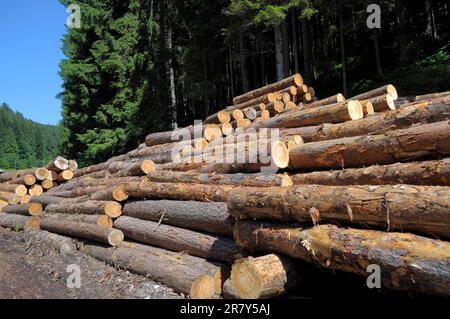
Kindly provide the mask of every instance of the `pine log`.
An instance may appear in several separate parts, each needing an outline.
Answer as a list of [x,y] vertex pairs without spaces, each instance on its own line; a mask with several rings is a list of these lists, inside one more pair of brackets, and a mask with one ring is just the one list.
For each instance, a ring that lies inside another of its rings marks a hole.
[[[33,231],[33,236],[38,239],[45,242],[49,245],[55,248],[60,254],[65,255],[72,254],[77,251],[77,246],[73,239],[68,237],[53,233],[43,230]],[[40,223],[40,220],[37,221]]]
[[388,184],[392,185],[403,184],[437,186],[450,186],[450,158],[441,160],[405,163],[397,163],[389,165],[376,165],[365,168],[347,169],[334,171],[316,172],[292,175],[292,180],[295,185],[315,184],[320,185],[384,185]]
[[20,201],[20,196],[19,196],[14,193],[7,192],[1,191],[0,192],[0,200],[2,200],[7,202],[10,204],[18,204]]
[[43,210],[43,208],[41,204],[37,203],[30,203],[26,204],[19,204],[11,205],[4,207],[1,211],[1,212],[9,214],[23,215],[28,216],[40,216]]
[[26,195],[27,193],[27,189],[24,185],[10,184],[3,183],[1,184],[0,185],[0,191],[6,192],[13,193],[20,197]]
[[20,200],[20,204],[26,204],[30,203],[31,196],[29,195],[26,195],[22,196]]
[[360,94],[351,98],[353,100],[364,100],[368,99],[382,95],[389,94],[394,100],[398,100],[398,95],[396,90],[394,86],[392,85],[385,85],[385,86],[375,89],[371,91]]
[[381,269],[381,280],[383,285],[391,289],[411,291],[434,295],[450,296],[450,243],[409,234],[391,233],[369,230],[345,229],[329,225],[324,225],[304,230],[300,228],[263,224],[259,222],[239,222],[235,225],[234,232],[236,241],[240,247],[250,250],[257,250],[269,253],[278,253],[320,265],[325,268],[352,273],[367,277],[367,269],[369,265],[378,265]]
[[111,218],[105,215],[84,215],[76,214],[72,215],[68,214],[61,214],[45,213],[41,215],[41,218],[51,218],[59,220],[63,220],[82,223],[92,224],[100,226],[106,228],[113,228],[113,222]]
[[215,261],[231,264],[236,259],[241,257],[239,250],[232,239],[184,229],[171,226],[165,225],[150,221],[146,221],[126,216],[122,216],[114,222],[114,227],[120,230],[124,233],[126,238],[139,242],[179,252],[185,252],[191,255]]
[[109,163],[101,163],[96,165],[95,165],[80,169],[79,169],[75,172],[74,173],[74,178],[75,178],[91,174],[96,172],[103,171],[108,169]]
[[416,96],[414,100],[417,102],[429,100],[436,99],[434,98],[450,97],[450,91],[446,91],[446,92],[435,93],[424,95],[422,95]]
[[194,126],[191,126],[173,131],[169,131],[149,134],[146,138],[145,143],[148,147],[156,145],[171,143],[176,142],[180,142],[180,138],[182,139],[181,141],[187,140],[191,140],[197,138],[201,138],[206,127],[206,125],[198,125]]
[[45,194],[48,194],[54,196],[62,197],[67,198],[74,198],[91,195],[95,193],[104,191],[106,185],[109,185],[109,183],[103,184],[98,183],[97,186],[93,186],[85,187],[74,188],[70,190],[57,190],[53,191],[53,189]]
[[301,281],[299,274],[296,269],[296,265],[289,259],[275,254],[271,254],[256,258],[250,257],[236,261],[232,266],[231,277],[232,287],[241,299],[258,299],[271,298],[283,295],[287,293],[298,285]]
[[50,162],[46,167],[47,169],[55,172],[59,174],[60,173],[65,170],[68,170],[69,166],[69,161],[66,159],[60,156],[58,156]]
[[279,91],[289,87],[294,86],[298,87],[303,85],[303,79],[300,74],[296,74],[280,81],[252,91],[244,94],[233,99],[233,105],[241,104],[245,102],[272,92]]
[[124,185],[125,191],[129,196],[131,198],[163,199],[183,200],[204,201],[226,202],[228,197],[228,192],[235,187],[230,185],[206,185],[196,184],[174,183],[153,183],[144,179],[139,183],[132,183]]
[[429,156],[444,156],[450,154],[450,123],[446,121],[441,122],[417,126],[405,129],[387,132],[384,134],[351,137],[334,140],[312,143],[308,143],[293,149],[289,153],[289,167],[295,169],[351,168],[381,164],[390,164],[401,161],[409,161]]
[[185,201],[159,200],[161,201],[142,201],[130,202],[126,204],[123,209],[123,215],[144,220],[149,220],[155,222],[161,222],[165,224],[188,229],[202,231],[210,233],[232,237],[232,228],[233,224],[229,216],[226,203]]
[[374,111],[378,113],[390,110],[395,110],[396,108],[394,100],[391,95],[387,94],[385,94],[380,96],[371,98],[366,100],[360,101],[360,102],[364,107],[367,103],[371,105]]
[[9,181],[8,182],[8,183],[18,185],[32,186],[33,185],[36,183],[36,178],[34,175],[30,174],[26,174],[16,178]]
[[40,224],[41,229],[51,232],[67,236],[80,238],[90,240],[104,244],[115,246],[119,245],[124,239],[124,235],[120,230],[114,229],[110,229],[96,225],[78,222],[74,222],[65,220],[60,220],[53,218],[42,218]]
[[7,228],[15,231],[28,230],[39,230],[39,226],[40,220],[38,217],[32,217],[20,215],[12,214],[8,214],[0,213],[0,227]]
[[56,182],[57,178],[58,178],[58,174],[56,172],[52,171],[48,171],[48,173],[47,180],[51,181]]
[[318,125],[324,123],[340,123],[353,120],[357,120],[363,118],[364,114],[362,106],[359,102],[353,101],[346,101],[339,103],[311,109],[295,111],[275,117],[261,123],[260,126],[267,128],[288,128],[304,126]]
[[65,198],[54,196],[44,195],[40,195],[42,196],[32,196],[30,200],[31,203],[40,203],[45,209],[48,205],[53,204],[58,204],[64,201],[66,199]]
[[366,225],[383,228],[390,230],[406,231],[410,232],[450,238],[450,191],[449,187],[429,186],[386,185],[382,186],[334,186],[307,185],[284,188],[278,187],[264,189],[256,188],[229,192],[228,211],[233,217],[251,219],[269,219],[283,221],[311,222],[315,224],[322,222],[334,222],[358,225]]
[[74,174],[73,173],[71,170],[65,170],[60,173],[59,173],[58,177],[56,181],[60,183],[64,183],[72,179],[73,179]]
[[44,190],[48,190],[53,188],[57,186],[58,184],[52,181],[48,180],[45,180],[41,182],[41,185]]
[[32,186],[28,189],[28,194],[32,196],[39,196],[43,194],[44,192],[44,190],[41,185],[36,185],[36,184]]
[[112,174],[114,174],[119,177],[134,176],[140,176],[145,175],[151,172],[155,171],[156,167],[155,163],[150,160],[144,160],[136,163],[118,162],[110,164],[108,171]]
[[15,171],[13,172],[4,172],[0,174],[0,183],[8,182],[9,181],[18,177],[20,177],[20,171]]
[[72,203],[62,202],[58,204],[51,204],[46,207],[45,212],[48,213],[74,214],[102,215],[106,215],[111,218],[115,218],[119,217],[122,213],[121,205],[116,202],[108,201],[88,201],[86,202],[76,203]]
[[78,163],[74,160],[69,160],[68,165],[69,166],[68,169],[73,172],[77,171],[78,167]]
[[50,190],[45,194],[49,194],[48,195],[63,191],[70,191],[76,189],[89,187],[96,186],[113,186],[140,181],[143,177],[138,177],[106,178],[97,179],[89,177],[84,177],[82,178],[75,179],[68,182]]
[[151,279],[173,288],[176,292],[188,295],[193,299],[210,299],[214,298],[221,293],[222,277],[222,273],[226,273],[229,269],[224,265],[210,262],[200,258],[153,247],[136,244],[132,244],[127,247],[110,248],[88,245],[82,246],[82,251],[87,254],[112,265],[122,267],[138,274],[151,278]]
[[0,199],[0,212],[1,212],[3,208],[9,205],[10,204],[6,201]]

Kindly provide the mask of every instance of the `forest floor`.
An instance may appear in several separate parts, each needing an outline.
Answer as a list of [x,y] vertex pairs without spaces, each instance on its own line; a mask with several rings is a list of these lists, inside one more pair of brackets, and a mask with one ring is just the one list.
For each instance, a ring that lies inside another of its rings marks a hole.
[[[143,276],[133,274],[125,270],[112,267],[80,252],[65,255],[61,254],[47,243],[35,237],[32,233],[22,232],[18,233],[0,227],[0,299],[85,299],[170,299],[183,298],[171,289],[155,282]],[[73,273],[67,272],[67,266],[76,264],[80,266],[81,272],[81,288],[67,288],[67,278]]]

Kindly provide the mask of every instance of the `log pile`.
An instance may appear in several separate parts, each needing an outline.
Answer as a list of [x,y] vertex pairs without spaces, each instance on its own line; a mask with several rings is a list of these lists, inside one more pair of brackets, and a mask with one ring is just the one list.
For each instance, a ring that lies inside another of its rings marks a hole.
[[25,196],[33,184],[27,173],[0,175],[0,203],[8,203],[0,217],[0,226],[18,230],[41,230],[80,240],[83,252],[108,263],[120,266],[158,281],[192,298],[270,298],[288,294],[303,287],[303,265],[311,264],[323,270],[349,273],[366,281],[368,265],[377,265],[381,268],[383,289],[413,291],[423,294],[450,296],[450,158],[450,94],[444,93],[400,99],[394,86],[387,85],[348,99],[339,93],[319,100],[314,89],[305,84],[301,76],[297,74],[284,80],[235,97],[232,105],[221,110],[196,125],[174,131],[149,134],[138,148],[99,164],[74,170],[58,168],[59,161],[54,161],[45,169],[57,171],[54,186],[22,203],[20,196]]

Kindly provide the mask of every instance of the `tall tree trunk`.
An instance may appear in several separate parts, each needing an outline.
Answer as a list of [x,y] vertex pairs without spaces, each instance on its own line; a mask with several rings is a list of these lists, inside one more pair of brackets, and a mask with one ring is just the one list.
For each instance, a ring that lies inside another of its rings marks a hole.
[[282,22],[282,27],[283,47],[283,58],[284,74],[284,78],[288,77],[290,74],[290,57],[289,42],[288,29],[287,20],[286,20]]
[[302,37],[303,45],[304,67],[304,75],[305,81],[309,86],[313,82],[314,78],[313,54],[312,39],[311,21],[306,18],[302,18]]
[[292,9],[291,12],[292,35],[292,48],[294,60],[294,69],[295,73],[299,73],[300,71],[299,54],[298,47],[297,28],[297,24],[296,13],[295,9]]
[[175,79],[175,75],[173,65],[173,57],[172,28],[171,24],[168,18],[166,29],[166,44],[169,55],[169,58],[167,63],[169,80],[170,99],[171,117],[171,128],[174,130],[178,128],[177,121],[177,109],[176,96]]
[[247,56],[246,56],[244,31],[239,32],[239,37],[240,57],[241,74],[242,80],[242,91],[244,92],[248,92],[249,90],[248,70],[247,61]]
[[382,71],[380,53],[378,39],[378,31],[375,27],[375,29],[373,29],[373,39],[374,43],[375,57],[377,74],[379,78],[383,78],[383,74]]
[[203,77],[203,88],[204,86],[203,92],[204,112],[205,113],[204,117],[207,117],[209,114],[209,100],[207,94],[207,89],[206,89],[208,81],[207,76],[207,63],[205,49],[203,49],[202,54]]
[[408,40],[407,27],[407,10],[406,5],[404,0],[395,0],[395,4],[397,17],[397,36],[400,54],[400,60],[405,61],[407,57],[406,49]]
[[425,5],[427,23],[426,24],[426,31],[427,35],[428,35],[434,39],[438,38],[437,37],[436,31],[436,27],[434,13],[432,0],[426,0]]
[[449,40],[450,38],[450,0],[447,0],[447,5],[446,3],[447,9],[447,20],[448,24],[447,33]]
[[235,95],[234,78],[234,70],[233,57],[231,45],[229,45],[229,55],[230,61],[229,59],[230,76],[230,80],[231,96],[231,100]]
[[340,46],[341,50],[342,70],[342,83],[344,96],[347,96],[347,75],[346,56],[345,52],[344,35],[344,29],[342,15],[342,0],[340,0],[339,5],[339,18]]
[[283,35],[282,28],[281,24],[274,27],[275,39],[275,46],[276,62],[277,80],[279,81],[283,79],[285,74],[284,67],[283,43]]
[[259,36],[260,48],[260,53],[259,51],[260,59],[260,64],[261,78],[261,82],[262,86],[264,86],[268,84],[267,77],[266,60],[266,56],[265,49],[266,51],[265,45],[264,36],[261,32]]

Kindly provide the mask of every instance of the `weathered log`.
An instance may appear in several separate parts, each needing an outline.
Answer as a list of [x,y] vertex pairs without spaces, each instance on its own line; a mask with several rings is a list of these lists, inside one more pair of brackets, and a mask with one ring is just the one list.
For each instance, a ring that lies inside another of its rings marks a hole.
[[159,200],[161,201],[142,201],[130,202],[126,204],[123,209],[123,215],[144,220],[148,220],[156,222],[160,221],[164,224],[221,235],[232,237],[232,229],[233,223],[229,216],[226,203],[183,201]]
[[296,266],[290,259],[273,254],[268,255],[256,258],[250,257],[239,260],[233,264],[231,274],[231,280],[232,286],[240,298],[245,299],[257,299],[270,298],[283,295],[287,293],[298,285],[301,281],[300,276],[296,269]]
[[161,224],[155,222],[142,220],[126,216],[122,216],[114,222],[114,227],[120,230],[124,233],[126,238],[139,242],[179,252],[186,252],[191,255],[211,260],[227,263],[229,264],[241,256],[238,249],[233,240],[225,237],[217,236]]
[[435,93],[424,95],[422,95],[416,96],[414,100],[417,102],[429,100],[432,100],[437,98],[450,97],[450,91],[446,91],[446,92]]
[[0,192],[0,200],[2,200],[7,202],[10,204],[18,204],[20,201],[20,196],[19,196],[14,193],[7,192],[1,191]]
[[292,186],[293,184],[289,176],[285,174],[247,174],[242,173],[232,174],[218,174],[214,173],[210,174],[206,174],[191,172],[181,172],[159,171],[148,174],[147,177],[151,182],[176,183],[212,184],[221,185],[228,185],[245,186],[258,187],[281,186]]
[[14,214],[8,214],[0,213],[0,227],[7,228],[15,231],[28,230],[39,230],[39,226],[40,220],[38,217],[32,217]]
[[30,202],[35,203],[40,203],[44,208],[51,204],[58,204],[64,201],[66,199],[62,197],[61,197],[46,195],[43,195],[39,196],[32,196],[30,200]]
[[229,279],[227,279],[223,285],[222,292],[223,298],[226,299],[241,299],[240,297],[233,287],[231,281],[230,277]]
[[63,220],[59,220],[54,218],[42,218],[40,224],[41,229],[58,234],[90,240],[101,243],[113,246],[119,245],[124,239],[124,235],[120,230],[107,228],[92,224]]
[[87,202],[74,203],[66,202],[62,202],[58,204],[52,204],[48,205],[45,209],[46,213],[76,214],[102,215],[106,215],[111,218],[117,218],[122,214],[122,210],[121,205],[116,202],[108,201],[85,201]]
[[294,127],[318,125],[324,123],[340,123],[348,121],[362,119],[364,115],[362,105],[356,101],[345,101],[340,103],[304,110],[295,111],[275,117],[263,122],[258,125],[267,128],[290,128]]
[[70,170],[65,170],[60,173],[59,173],[58,177],[56,181],[60,183],[64,183],[74,178],[74,173]]
[[75,172],[74,173],[74,178],[75,178],[91,174],[97,172],[107,170],[109,165],[108,163],[101,163],[96,165],[95,165],[80,169],[79,169]]
[[351,98],[353,100],[364,100],[368,99],[382,95],[389,94],[394,100],[398,100],[398,96],[397,91],[393,85],[385,85],[385,86],[375,89],[371,91],[360,94]]
[[78,168],[78,163],[74,160],[69,160],[68,164],[69,168],[68,169],[73,172],[75,172]]
[[441,122],[417,126],[411,128],[387,132],[383,134],[351,137],[334,140],[311,143],[308,143],[293,149],[289,153],[289,167],[293,169],[314,169],[337,168],[350,168],[374,165],[377,164],[390,164],[401,161],[409,161],[427,156],[444,156],[450,154],[450,123],[446,121]]
[[43,194],[43,189],[41,185],[38,185],[36,184],[32,186],[28,189],[28,194],[32,196],[41,196],[39,195]]
[[1,212],[9,214],[23,215],[28,216],[38,216],[42,214],[43,208],[41,204],[37,203],[30,203],[26,204],[21,204],[9,205],[5,207],[1,210]]
[[376,165],[365,168],[349,169],[331,171],[315,172],[292,175],[292,180],[295,185],[313,184],[322,185],[383,185],[388,184],[392,185],[403,184],[417,185],[440,186],[450,186],[450,158],[441,160],[405,163],[397,163],[389,165]]
[[156,133],[151,134],[146,137],[145,144],[150,147],[151,146],[170,143],[178,142],[188,140],[192,140],[196,138],[201,138],[206,127],[206,125],[198,125],[194,126],[191,126],[173,131],[169,131]]
[[449,187],[429,186],[386,185],[382,186],[333,186],[307,185],[286,188],[276,187],[264,189],[256,188],[229,192],[228,211],[233,217],[250,219],[254,218],[287,221],[310,222],[317,224],[321,222],[334,222],[381,227],[391,230],[406,231],[450,238],[450,191]]
[[235,187],[230,185],[207,185],[197,184],[175,183],[153,183],[144,179],[139,183],[132,183],[124,185],[125,191],[129,196],[131,198],[163,199],[183,200],[204,201],[226,202],[228,197],[228,192]]
[[387,94],[361,101],[359,102],[364,106],[365,106],[369,103],[371,109],[375,112],[382,112],[390,110],[395,110],[396,108],[394,100],[391,95]]
[[75,222],[83,223],[92,224],[107,228],[113,228],[113,222],[111,218],[105,215],[95,215],[67,214],[43,213],[40,218],[50,218]]
[[26,195],[27,193],[27,188],[23,185],[11,184],[1,183],[0,186],[0,191],[6,192],[13,193],[20,197]]
[[119,177],[134,176],[140,176],[145,175],[151,172],[155,171],[156,167],[154,162],[150,160],[144,160],[136,163],[118,162],[113,163],[109,165],[109,172]]
[[413,291],[427,294],[449,296],[450,274],[450,243],[409,234],[391,233],[369,230],[345,229],[329,225],[318,226],[311,229],[304,229],[293,227],[279,226],[257,222],[239,222],[235,225],[234,232],[236,241],[240,247],[250,250],[257,250],[269,253],[279,253],[308,262],[317,264],[329,269],[353,273],[367,277],[368,265],[378,265],[381,269],[381,280],[383,285],[391,289]]
[[143,177],[130,177],[114,178],[116,177],[96,179],[89,177],[83,177],[76,179],[72,180],[67,183],[59,185],[59,186],[50,190],[45,194],[49,194],[47,195],[53,194],[52,195],[62,191],[70,191],[76,189],[89,187],[96,186],[112,186],[125,184],[140,181]]
[[49,174],[50,174],[48,169],[44,167],[43,168],[39,168],[35,170],[34,174],[38,181],[44,181],[48,179]]
[[47,194],[54,196],[62,197],[67,198],[73,198],[85,196],[89,196],[95,193],[104,191],[106,185],[109,185],[109,183],[103,184],[99,182],[96,186],[83,187],[75,188],[68,190],[57,190],[53,191],[53,190],[46,193]]
[[233,100],[233,105],[241,104],[245,102],[272,92],[279,91],[289,87],[294,86],[298,87],[304,84],[303,79],[300,74],[296,74],[280,81],[246,93],[240,96],[235,97]]
[[35,184],[36,182],[36,178],[34,175],[30,174],[26,174],[11,180],[8,183],[12,184],[21,185],[31,186]]
[[[78,250],[76,244],[72,238],[53,233],[43,230],[34,231],[36,229],[32,229],[32,233],[34,237],[45,242],[56,249],[59,253],[65,255],[72,254]],[[37,220],[38,224],[40,223],[40,220]]]
[[0,199],[0,212],[1,212],[3,208],[9,205],[10,204],[6,201]]
[[65,170],[68,170],[69,166],[69,161],[66,159],[60,156],[58,156],[50,162],[46,167],[49,170],[59,173]]
[[172,288],[177,292],[188,295],[193,299],[211,299],[221,294],[222,274],[228,272],[228,267],[224,265],[210,262],[200,258],[153,247],[136,244],[130,244],[123,247],[113,248],[105,248],[97,246],[88,245],[82,246],[82,251],[94,257],[107,263],[125,268],[135,273],[143,275]]

